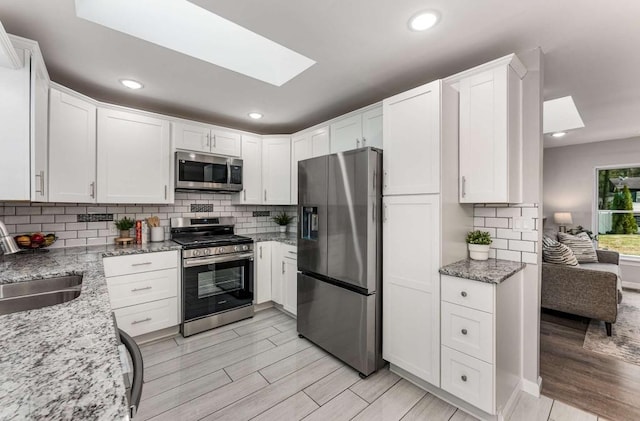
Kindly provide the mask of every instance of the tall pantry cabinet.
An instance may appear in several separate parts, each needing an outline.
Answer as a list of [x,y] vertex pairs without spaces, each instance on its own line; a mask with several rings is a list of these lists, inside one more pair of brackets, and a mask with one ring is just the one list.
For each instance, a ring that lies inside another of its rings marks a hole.
[[[391,363],[391,369],[403,374],[408,374],[436,386],[440,387],[440,277],[438,271],[441,266],[466,257],[465,233],[472,227],[472,207],[458,204],[457,183],[457,121],[457,93],[439,80],[391,97],[383,101],[384,180],[383,185],[383,297],[383,358]],[[443,247],[443,238],[450,241]]]

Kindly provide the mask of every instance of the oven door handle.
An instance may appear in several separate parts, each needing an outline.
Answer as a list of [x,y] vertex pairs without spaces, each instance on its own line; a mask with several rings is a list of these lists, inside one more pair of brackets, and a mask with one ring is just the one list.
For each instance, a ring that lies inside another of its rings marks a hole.
[[229,262],[233,261],[248,260],[254,261],[254,253],[243,253],[241,254],[236,254],[224,256],[211,257],[193,258],[188,258],[183,260],[183,267],[187,268],[206,265],[211,264]]

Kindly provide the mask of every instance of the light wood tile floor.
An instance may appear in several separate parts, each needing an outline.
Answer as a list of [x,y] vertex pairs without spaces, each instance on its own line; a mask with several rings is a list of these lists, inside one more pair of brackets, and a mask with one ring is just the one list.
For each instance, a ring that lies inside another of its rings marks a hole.
[[[384,369],[364,379],[360,379],[357,372],[306,340],[298,338],[295,321],[275,308],[259,311],[253,318],[187,338],[177,337],[141,346],[145,364],[145,382],[139,410],[135,420],[186,420],[335,421],[348,420],[371,421],[416,421],[420,420],[445,421],[472,421],[476,419]],[[596,417],[545,397],[538,399],[522,393],[511,419],[518,421],[541,421],[598,420]]]

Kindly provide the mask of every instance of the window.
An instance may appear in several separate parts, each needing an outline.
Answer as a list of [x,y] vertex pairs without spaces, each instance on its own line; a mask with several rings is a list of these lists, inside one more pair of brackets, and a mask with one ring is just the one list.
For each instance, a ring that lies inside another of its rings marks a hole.
[[640,256],[640,166],[623,168],[603,168],[597,170],[598,180],[598,199],[597,220],[598,242],[598,248],[614,250],[626,255]]

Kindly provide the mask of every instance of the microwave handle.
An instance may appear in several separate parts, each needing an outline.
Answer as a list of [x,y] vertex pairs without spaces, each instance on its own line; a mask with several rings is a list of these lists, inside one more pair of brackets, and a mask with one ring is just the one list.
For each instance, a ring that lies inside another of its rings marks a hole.
[[227,166],[227,182],[230,186],[231,182],[231,166],[229,161],[228,160],[226,164]]

